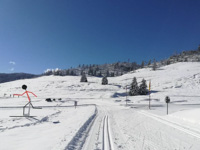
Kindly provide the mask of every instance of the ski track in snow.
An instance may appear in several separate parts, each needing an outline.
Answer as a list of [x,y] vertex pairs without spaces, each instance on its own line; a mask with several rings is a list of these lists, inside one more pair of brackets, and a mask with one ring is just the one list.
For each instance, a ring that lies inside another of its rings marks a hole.
[[97,114],[97,109],[95,109],[95,111],[93,115],[86,121],[76,134],[66,147],[65,150],[81,150],[83,146],[91,128],[91,126],[92,126]]
[[[0,132],[4,132],[4,131],[13,129],[18,128],[27,127],[43,123],[44,122],[48,122],[49,120],[49,118],[57,117],[61,112],[62,111],[57,111],[57,112],[50,115],[44,117],[38,120],[39,119],[35,119],[35,117],[33,118],[27,118],[28,120],[33,121],[33,122],[20,125],[14,126],[9,127],[0,129]],[[18,117],[21,119],[24,119],[22,118]],[[17,116],[16,118],[18,118]]]
[[185,133],[200,139],[200,131],[198,131],[194,129],[189,128],[177,123],[171,121],[167,119],[163,119],[165,118],[149,113],[144,111],[139,111],[139,113],[140,113],[151,118],[155,119],[155,120],[160,122],[168,126],[172,126],[171,127],[179,130],[183,132],[185,132]]
[[103,120],[103,129],[102,133],[103,131],[102,146],[102,150],[114,150],[113,146],[112,145],[112,141],[110,129],[109,120],[107,115],[106,115]]

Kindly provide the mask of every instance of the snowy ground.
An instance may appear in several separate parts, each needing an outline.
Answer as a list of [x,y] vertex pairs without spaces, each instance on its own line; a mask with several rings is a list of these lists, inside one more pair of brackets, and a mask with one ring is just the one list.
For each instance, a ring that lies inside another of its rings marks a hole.
[[[0,84],[0,149],[39,149],[43,150],[56,149],[77,149],[81,148],[85,150],[102,149],[137,150],[148,149],[152,150],[156,149],[177,150],[198,150],[200,146],[200,83],[200,63],[190,63],[179,63],[159,68],[156,72],[149,69],[141,69],[119,77],[108,78],[109,85],[101,85],[101,78],[92,77],[88,77],[88,83],[80,83],[80,77],[59,77],[51,76],[25,80],[21,80]],[[141,96],[127,97],[130,101],[127,106],[125,103],[126,95],[126,85],[129,86],[132,81],[133,77],[136,77],[139,84],[143,78],[147,80],[147,84],[151,80],[152,87],[151,102],[151,110],[148,109],[149,100],[149,96]],[[25,92],[20,88],[24,83],[28,86],[27,90],[35,93],[38,97],[36,98],[31,96],[32,100],[34,106],[39,106],[43,108],[39,110],[31,110],[31,115],[38,116],[33,118],[10,118],[9,115],[22,115],[22,106],[27,103],[26,97],[10,97],[12,94]],[[169,96],[171,99],[169,106],[169,115],[166,115],[166,109],[165,96]],[[46,102],[44,98],[56,98],[53,102]],[[73,108],[74,101],[78,101],[78,109]],[[94,105],[85,105],[87,104],[96,104],[97,108],[97,115]]]

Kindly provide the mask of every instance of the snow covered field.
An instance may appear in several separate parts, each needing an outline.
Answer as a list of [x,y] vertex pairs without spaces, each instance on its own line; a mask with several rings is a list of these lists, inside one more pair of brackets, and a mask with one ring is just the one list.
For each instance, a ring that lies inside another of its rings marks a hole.
[[[39,149],[43,150],[56,149],[69,149],[69,145],[79,145],[70,149],[77,149],[81,148],[85,150],[102,149],[109,149],[138,150],[146,149],[169,150],[198,150],[200,146],[200,70],[200,63],[187,63],[179,63],[162,67],[155,71],[149,68],[140,69],[134,72],[129,73],[119,77],[108,78],[109,85],[101,85],[101,78],[93,77],[88,77],[88,83],[80,83],[80,77],[68,77],[48,76],[32,79],[21,80],[0,84],[0,149]],[[139,84],[144,77],[148,84],[151,79],[152,90],[151,99],[151,110],[148,109],[149,100],[149,96],[135,96],[133,97],[127,96],[130,101],[127,106],[125,102],[126,96],[126,86],[131,84],[133,77],[136,77]],[[37,94],[37,98],[31,96],[32,102],[34,106],[42,107],[44,109],[31,109],[31,115],[37,116],[33,118],[11,118],[10,115],[22,115],[22,108],[28,101],[26,97],[10,97],[10,94],[21,93],[25,92],[20,88],[24,83],[28,86],[27,90]],[[166,109],[165,96],[169,96],[171,100],[169,104],[169,115],[166,115]],[[95,106],[85,104],[96,104],[97,108],[97,115],[91,118],[95,113]],[[54,102],[46,102],[45,98],[55,98]],[[73,108],[74,101],[78,101],[78,109]],[[79,144],[81,140],[84,145]],[[83,132],[83,136],[78,135]]]

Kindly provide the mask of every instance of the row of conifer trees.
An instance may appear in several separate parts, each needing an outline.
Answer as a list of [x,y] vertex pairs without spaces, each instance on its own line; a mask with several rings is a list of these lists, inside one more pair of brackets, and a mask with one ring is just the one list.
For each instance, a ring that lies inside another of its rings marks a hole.
[[[88,82],[87,79],[86,74],[84,72],[81,77],[80,83],[81,82]],[[107,85],[108,83],[107,77],[106,76],[102,78],[102,85]]]
[[[148,93],[146,81],[145,79],[142,80],[140,85],[138,86],[137,80],[136,77],[134,77],[130,87],[129,95],[131,96],[142,95],[147,95]],[[88,82],[87,79],[86,75],[84,74],[82,74],[80,82]],[[108,80],[106,76],[102,78],[102,85],[104,85],[108,84]]]
[[140,85],[138,86],[137,80],[136,77],[134,77],[132,82],[131,85],[129,93],[130,96],[143,95],[147,95],[148,93],[146,81],[145,79],[142,80]]

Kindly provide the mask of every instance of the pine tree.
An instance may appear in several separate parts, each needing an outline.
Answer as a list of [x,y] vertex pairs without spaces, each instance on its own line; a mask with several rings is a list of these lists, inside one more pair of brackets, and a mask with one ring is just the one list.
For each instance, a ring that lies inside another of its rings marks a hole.
[[149,67],[151,64],[151,60],[149,60],[148,65]]
[[134,77],[133,80],[132,84],[131,82],[131,87],[129,93],[130,96],[134,96],[139,94],[139,89],[136,77]]
[[87,78],[84,72],[81,77],[80,83],[81,82],[87,82]]
[[119,76],[119,72],[117,70],[116,72],[116,76]]
[[83,70],[81,70],[81,77],[84,73]]
[[73,76],[75,75],[73,70],[71,70],[70,75]]
[[84,63],[82,66],[83,70],[85,67]]
[[108,78],[110,75],[109,70],[107,70],[106,75]]
[[107,85],[108,83],[107,77],[106,76],[102,78],[102,85]]
[[101,70],[98,74],[98,77],[102,77],[102,75]]
[[111,77],[114,77],[115,76],[114,72],[111,72]]
[[155,71],[157,67],[156,61],[154,59],[153,68],[154,72]]
[[144,68],[144,61],[142,61],[141,66],[141,68]]
[[188,60],[188,58],[184,58],[184,62],[187,62]]
[[144,95],[148,94],[147,86],[146,81],[147,80],[143,79],[141,85],[139,87],[139,93],[140,95]]
[[167,60],[166,64],[169,65],[170,65],[171,61],[170,63],[170,60]]
[[93,76],[97,76],[97,73],[96,68],[93,72]]
[[91,66],[90,66],[88,71],[88,75],[94,76],[93,75],[93,70]]
[[66,69],[66,75],[69,75],[70,74],[68,69],[67,71]]

